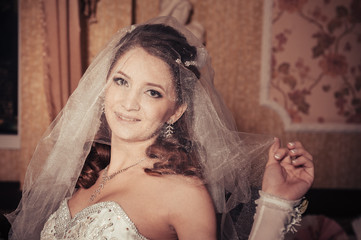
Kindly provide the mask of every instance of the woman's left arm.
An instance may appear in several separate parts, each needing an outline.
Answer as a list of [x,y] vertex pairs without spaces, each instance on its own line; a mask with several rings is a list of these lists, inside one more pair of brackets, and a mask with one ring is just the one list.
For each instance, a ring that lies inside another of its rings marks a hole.
[[256,202],[258,206],[256,211],[255,218],[251,233],[249,239],[253,240],[264,239],[276,240],[283,239],[286,232],[293,231],[295,226],[301,221],[301,215],[307,206],[302,202],[302,198],[311,186],[314,178],[314,168],[312,155],[306,151],[300,142],[294,142],[288,143],[286,148],[281,148],[279,139],[275,139],[274,143],[271,147],[269,153],[269,157],[264,174],[262,186],[261,197]]
[[286,148],[280,148],[280,140],[276,138],[274,143],[269,150],[269,158],[265,170],[262,186],[262,191],[286,200],[296,200],[302,198],[312,185],[314,177],[314,169],[313,158],[311,154],[307,152],[300,142],[292,142],[288,143]]

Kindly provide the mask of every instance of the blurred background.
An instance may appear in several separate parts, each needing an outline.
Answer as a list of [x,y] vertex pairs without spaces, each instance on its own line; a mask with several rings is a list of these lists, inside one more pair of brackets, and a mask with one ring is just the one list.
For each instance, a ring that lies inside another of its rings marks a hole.
[[[77,1],[33,0],[19,0],[16,6],[18,10],[19,30],[19,116],[20,148],[14,149],[0,148],[0,206],[4,211],[11,210],[18,200],[20,188],[25,176],[26,169],[37,143],[45,130],[60,110],[75,87],[81,75],[92,60],[117,30],[134,23],[141,23],[160,14],[175,14],[184,18],[184,23],[188,25],[202,37],[211,56],[215,74],[215,84],[233,114],[240,131],[271,135],[279,137],[283,143],[296,140],[303,142],[305,146],[314,156],[316,176],[310,195],[314,205],[310,205],[310,213],[321,214],[336,219],[347,233],[352,234],[350,221],[361,214],[359,197],[361,189],[361,131],[339,131],[297,130],[285,130],[285,124],[278,113],[270,108],[260,104],[261,74],[261,67],[267,59],[262,59],[262,41],[265,30],[263,26],[264,16],[264,5],[268,0],[192,0],[188,1],[154,0],[81,0]],[[349,9],[353,6],[361,17],[360,0],[338,1]],[[289,4],[297,9],[307,4],[307,0],[289,1],[274,1]],[[320,6],[336,0],[317,0]],[[359,77],[361,72],[360,57],[356,63]],[[338,12],[333,12],[327,19],[333,19]],[[330,102],[324,108],[334,106],[335,102]],[[360,130],[361,120],[354,122]],[[359,43],[361,45],[361,34],[358,30]],[[360,19],[355,26],[360,30]],[[302,51],[303,44],[296,46]],[[355,92],[360,97],[359,89]]]

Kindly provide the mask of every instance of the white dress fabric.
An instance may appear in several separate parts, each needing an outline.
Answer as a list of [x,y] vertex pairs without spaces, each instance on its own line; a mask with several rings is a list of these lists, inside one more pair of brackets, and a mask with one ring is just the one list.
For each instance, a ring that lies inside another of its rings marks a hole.
[[138,231],[135,225],[123,210],[120,205],[114,202],[100,202],[86,208],[79,212],[72,218],[67,203],[67,198],[61,204],[58,210],[51,215],[46,223],[42,232],[41,233],[41,240],[53,240],[55,239],[59,240],[68,239],[80,240],[103,239],[108,239],[115,240],[119,239],[136,240],[147,240],[147,238],[141,235]]
[[[85,208],[79,212],[72,218],[70,212],[66,199],[62,201],[58,210],[51,215],[45,224],[41,234],[41,240],[59,240],[72,239],[76,240],[105,239],[115,240],[120,239],[125,240],[148,240],[145,236],[141,235],[132,221],[127,215],[120,205],[113,201],[100,202]],[[301,219],[298,206],[302,200],[290,201],[284,200],[260,191],[260,198],[256,200],[257,206],[257,211],[251,233],[248,240],[261,240],[265,239],[274,240],[283,240],[287,231],[296,232],[295,226],[299,226]]]

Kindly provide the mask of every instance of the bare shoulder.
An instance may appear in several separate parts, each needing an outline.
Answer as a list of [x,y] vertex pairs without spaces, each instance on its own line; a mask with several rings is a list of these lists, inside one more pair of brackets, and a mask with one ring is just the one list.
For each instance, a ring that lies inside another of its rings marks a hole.
[[175,229],[180,240],[181,239],[215,239],[216,231],[216,227],[215,212],[213,202],[206,187],[200,179],[194,177],[174,176],[167,177],[164,180],[170,190],[166,201],[169,208],[169,222]]
[[170,185],[168,187],[172,189],[171,192],[174,198],[173,200],[174,204],[184,203],[193,204],[207,203],[213,206],[211,198],[202,180],[196,177],[176,176],[167,176],[165,178],[166,184]]

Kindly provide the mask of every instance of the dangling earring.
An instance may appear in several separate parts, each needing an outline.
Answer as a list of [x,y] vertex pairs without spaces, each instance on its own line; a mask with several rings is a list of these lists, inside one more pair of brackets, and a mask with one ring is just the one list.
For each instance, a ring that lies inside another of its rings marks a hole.
[[101,105],[101,110],[103,114],[105,111],[105,106],[104,101]]
[[166,123],[165,131],[164,134],[165,138],[170,138],[173,134],[174,132],[174,128],[172,124],[168,123]]

